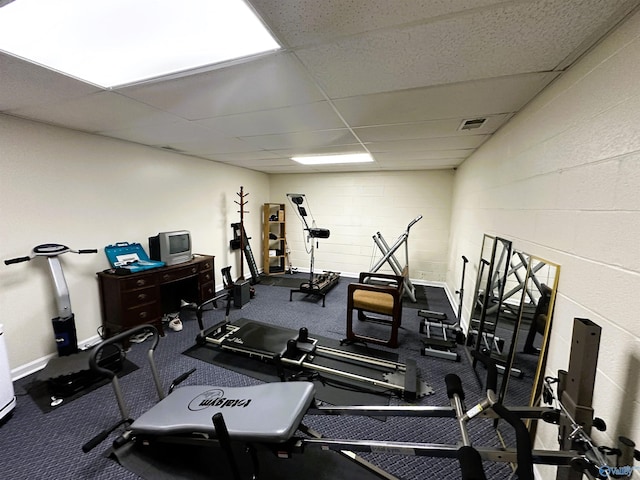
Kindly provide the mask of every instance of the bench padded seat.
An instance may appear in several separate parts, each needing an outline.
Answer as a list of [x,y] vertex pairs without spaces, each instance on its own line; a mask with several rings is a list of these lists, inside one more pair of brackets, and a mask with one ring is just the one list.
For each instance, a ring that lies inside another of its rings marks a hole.
[[187,386],[176,388],[173,392],[136,420],[130,427],[133,435],[163,436],[196,433],[206,433],[215,438],[215,430],[211,418],[218,412],[222,413],[231,439],[249,441],[272,443],[281,443],[292,437],[313,400],[315,391],[313,383],[307,382],[282,382],[235,388],[208,386]]
[[394,297],[388,293],[359,289],[353,291],[353,308],[388,315],[393,315],[394,301]]

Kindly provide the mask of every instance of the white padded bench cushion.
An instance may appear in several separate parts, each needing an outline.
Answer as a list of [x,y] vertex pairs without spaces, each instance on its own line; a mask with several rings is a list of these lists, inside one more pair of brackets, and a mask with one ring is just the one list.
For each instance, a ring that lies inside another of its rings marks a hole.
[[236,388],[208,386],[187,386],[176,388],[172,393],[134,421],[130,428],[134,434],[161,436],[194,433],[206,433],[215,438],[215,429],[212,422],[213,415],[219,412],[223,415],[230,437],[237,440],[277,443],[286,441],[294,434],[313,399],[315,391],[313,383],[307,382],[283,382]]

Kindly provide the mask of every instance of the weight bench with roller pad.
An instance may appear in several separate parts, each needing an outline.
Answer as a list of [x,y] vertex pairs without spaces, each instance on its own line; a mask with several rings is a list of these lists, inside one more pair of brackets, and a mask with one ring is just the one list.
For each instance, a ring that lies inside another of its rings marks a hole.
[[[533,462],[554,465],[573,465],[577,458],[587,458],[574,451],[560,451],[532,450],[529,434],[521,419],[534,418],[558,424],[559,410],[547,407],[527,407],[508,409],[498,402],[496,393],[497,371],[494,364],[488,357],[478,359],[487,367],[487,396],[468,410],[464,405],[464,392],[459,377],[451,374],[445,378],[450,403],[449,407],[427,406],[318,406],[314,400],[314,385],[309,382],[281,382],[242,387],[186,386],[177,388],[164,395],[153,357],[160,336],[153,325],[141,325],[104,341],[94,348],[90,361],[91,368],[111,379],[122,417],[121,421],[83,446],[85,452],[90,451],[124,423],[126,431],[113,442],[116,450],[132,442],[151,448],[159,442],[168,442],[205,447],[212,445],[224,451],[232,480],[243,480],[231,445],[239,442],[244,445],[253,465],[253,479],[257,479],[259,470],[256,446],[264,446],[281,458],[289,458],[295,453],[304,453],[305,449],[313,447],[338,452],[379,477],[393,480],[397,478],[353,453],[353,451],[453,458],[459,458],[463,480],[485,480],[482,460],[518,463],[517,475],[520,480],[533,480]],[[457,419],[462,437],[462,445],[391,441],[328,439],[301,423],[305,414],[322,415],[336,415],[432,417]],[[101,349],[108,345],[126,340],[130,335],[149,330],[154,336],[148,355],[151,373],[161,401],[133,422],[129,417],[117,376],[110,370],[100,366],[97,360]],[[475,417],[495,419],[502,418],[514,427],[518,447],[514,449],[472,447],[465,425]],[[193,370],[173,381],[172,388],[185,380]],[[295,435],[298,430],[306,435]],[[214,478],[221,478],[218,471]]]

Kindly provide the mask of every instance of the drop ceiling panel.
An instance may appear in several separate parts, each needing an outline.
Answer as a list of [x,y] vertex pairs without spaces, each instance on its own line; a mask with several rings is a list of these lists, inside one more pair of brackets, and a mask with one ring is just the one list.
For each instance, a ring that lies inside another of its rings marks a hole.
[[119,90],[124,95],[164,110],[189,120],[197,120],[225,115],[278,108],[324,100],[323,96],[300,65],[288,54],[271,54],[256,60],[190,76],[132,87]]
[[241,139],[233,137],[213,138],[215,137],[207,138],[202,136],[195,141],[181,142],[168,142],[165,144],[179,151],[189,152],[191,154],[200,156],[211,155],[222,155],[220,159],[224,159],[224,154],[230,153],[234,154],[239,153],[256,152],[258,149]]
[[283,134],[246,137],[242,137],[246,142],[258,148],[271,150],[292,149],[300,149],[297,154],[305,154],[311,148],[358,144],[360,144],[349,129],[336,129],[334,130],[328,130],[305,132]]
[[193,141],[197,141],[202,138],[207,138],[211,140],[225,138],[225,134],[217,133],[204,127],[195,125],[191,122],[178,118],[172,118],[169,121],[161,123],[128,128],[124,129],[100,131],[99,134],[115,138],[156,146],[164,146],[169,144],[178,142],[183,143]]
[[[264,150],[252,150],[254,151],[240,152],[228,152],[215,154],[203,154],[202,157],[213,160],[222,161],[239,165],[242,165],[246,162],[259,162],[260,164],[271,163],[276,163],[283,161],[280,155],[276,154],[276,153]],[[290,159],[285,159],[287,163],[291,161]]]
[[[275,159],[268,159],[257,159],[235,160],[233,161],[233,165],[247,168],[256,169],[260,169],[267,166],[270,167],[287,167],[291,168],[295,162],[290,159],[281,158]],[[217,160],[217,157],[212,157],[211,160]]]
[[444,159],[451,160],[461,160],[466,158],[472,154],[475,149],[471,148],[469,149],[454,149],[427,151],[404,151],[382,152],[376,152],[372,154],[377,161],[384,162],[392,161],[399,162],[404,162],[409,163],[421,161],[440,160]]
[[584,0],[581,4],[581,15],[574,15],[575,4],[564,0],[539,1],[503,3],[492,8],[474,10],[428,23],[416,24],[338,39],[333,42],[298,50],[296,54],[332,98],[420,87],[509,75],[553,70],[580,46],[587,31],[600,29],[614,10],[629,0]]
[[428,151],[477,148],[489,138],[489,135],[471,135],[467,136],[459,136],[419,139],[414,139],[398,141],[372,142],[367,144],[368,150],[373,153],[380,152]]
[[485,123],[477,129],[460,131],[459,127],[465,119],[461,118],[404,124],[402,124],[362,127],[354,128],[354,132],[362,142],[369,142],[393,140],[405,140],[423,138],[465,135],[490,134],[493,133],[511,117],[511,114],[503,114],[484,117],[471,117],[474,118],[486,118]]
[[122,128],[165,123],[174,120],[171,116],[164,112],[138,102],[134,102],[113,92],[104,91],[81,97],[69,99],[67,101],[50,104],[37,105],[9,110],[10,114],[28,118],[36,118],[47,123],[59,125],[78,130],[92,132],[104,131],[115,127]]
[[334,100],[335,105],[348,124],[354,127],[416,122],[443,119],[460,118],[516,112],[559,74],[556,73],[539,73],[498,78],[448,85],[377,94],[364,95]]
[[414,170],[437,169],[450,169],[459,166],[463,160],[451,159],[441,159],[437,160],[427,160],[412,162],[379,162],[379,169],[392,171],[397,170],[407,170],[411,171]]
[[503,2],[503,0],[361,0],[347,2],[340,0],[251,0],[251,3],[272,28],[281,40],[290,47],[296,47],[333,41],[337,37],[350,36],[368,31],[388,28],[396,25],[426,21],[436,17],[478,8]]
[[328,101],[322,101],[309,104],[246,113],[212,118],[198,121],[202,125],[223,132],[230,136],[251,136],[297,132],[312,130],[320,130],[344,128],[345,124],[336,113]]
[[73,99],[101,91],[98,87],[93,86],[14,57],[0,52],[0,70],[1,74],[0,93],[0,112],[41,105],[54,104],[64,101]]

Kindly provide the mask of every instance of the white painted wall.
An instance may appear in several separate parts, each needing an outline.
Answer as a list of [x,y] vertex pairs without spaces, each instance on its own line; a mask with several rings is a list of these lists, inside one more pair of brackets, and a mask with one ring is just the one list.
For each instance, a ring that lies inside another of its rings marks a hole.
[[[249,193],[245,226],[248,236],[260,239],[262,221],[258,206],[269,200],[268,175],[106,138],[25,121],[0,115],[0,239],[0,260],[27,255],[33,246],[44,243],[61,243],[73,248],[99,248],[98,255],[66,254],[60,257],[68,285],[80,341],[93,337],[101,322],[96,272],[108,268],[108,262],[102,250],[106,245],[122,241],[139,242],[147,248],[148,237],[161,231],[186,229],[192,232],[194,253],[215,254],[216,282],[221,287],[220,267],[233,265],[232,274],[237,277],[239,253],[229,251],[229,241],[233,234],[230,224],[239,221],[238,205],[234,204],[241,186]],[[0,263],[0,306],[11,366],[15,369],[56,351],[50,319],[57,313],[52,284],[45,258],[38,258],[33,261],[9,266]],[[260,250],[258,243],[254,251],[259,256]]]
[[[512,240],[517,248],[561,264],[561,274],[550,346],[547,374],[552,375],[568,366],[571,331],[574,316],[589,318],[603,328],[593,404],[597,415],[605,419],[610,428],[603,434],[595,433],[597,440],[613,446],[618,435],[625,435],[640,442],[640,333],[638,317],[640,310],[640,81],[640,14],[636,14],[540,95],[460,167],[455,176],[448,283],[451,289],[457,284],[458,274],[454,261],[460,255],[469,255],[475,270],[483,232],[497,234]],[[556,448],[556,428],[539,429],[538,447]],[[465,298],[465,316],[468,316],[472,295]],[[472,293],[474,274],[468,276],[467,291]],[[549,469],[541,469],[545,478],[554,478]]]
[[[291,251],[291,262],[298,269],[309,271],[310,257],[305,248],[310,249],[303,234],[302,223],[285,194],[290,193],[303,193],[306,197],[305,207],[311,211],[318,227],[331,230],[330,238],[319,241],[319,247],[315,253],[315,271],[336,270],[347,276],[356,276],[363,271],[369,271],[382,254],[372,239],[378,231],[391,248],[406,230],[409,223],[420,215],[424,217],[410,228],[408,237],[410,278],[444,283],[446,272],[446,255],[448,249],[453,170],[400,172],[275,175],[270,176],[271,202],[286,203],[287,238]],[[405,246],[397,250],[396,257],[401,265],[406,265]],[[381,271],[391,271],[387,263]]]

